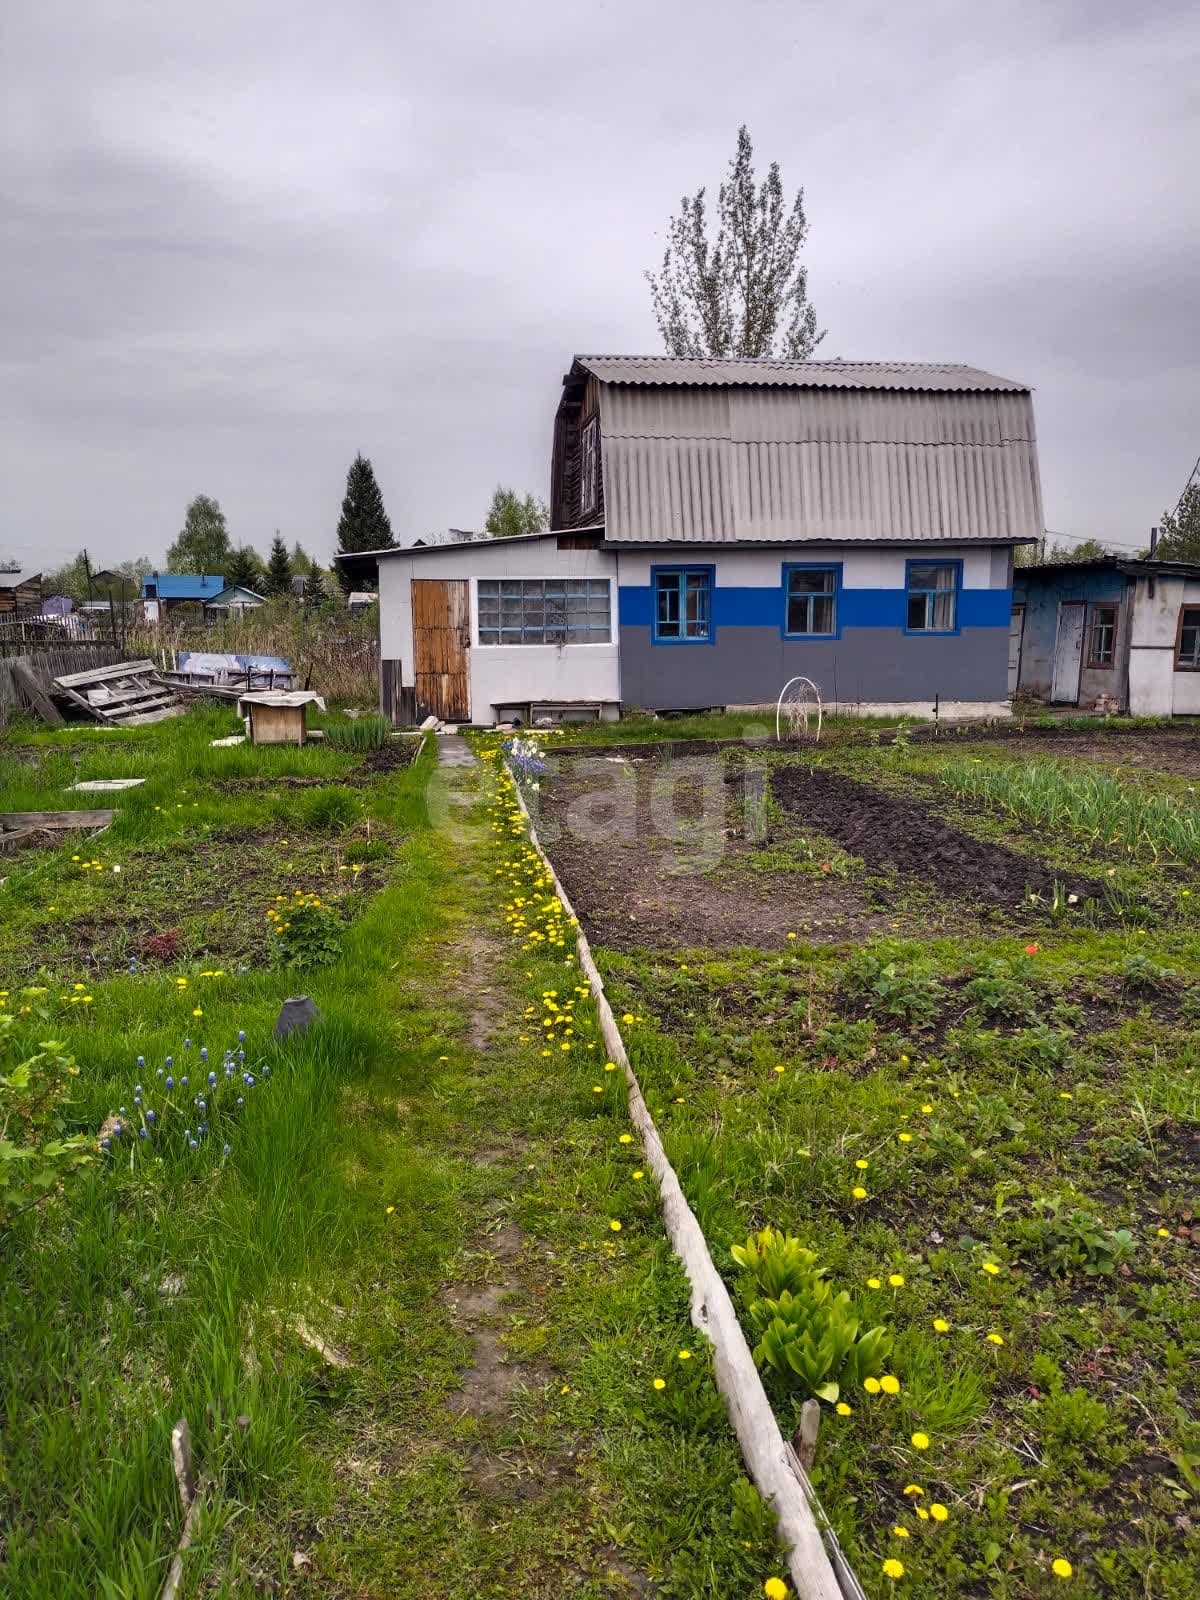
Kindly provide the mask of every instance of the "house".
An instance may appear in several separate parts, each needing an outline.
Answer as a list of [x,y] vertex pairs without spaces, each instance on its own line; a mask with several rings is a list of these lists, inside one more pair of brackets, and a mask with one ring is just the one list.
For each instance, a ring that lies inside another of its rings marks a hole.
[[258,608],[265,604],[265,598],[243,585],[234,584],[225,587],[210,599],[204,601],[205,620],[216,622],[232,618],[240,618],[247,612]]
[[1054,704],[1127,711],[1136,715],[1200,714],[1200,564],[1106,557],[1083,561],[1034,565],[1015,569],[1009,669],[1012,691],[1023,698]]
[[830,706],[893,715],[996,716],[1006,714],[1013,547],[1041,537],[1043,521],[1031,392],[1027,385],[958,365],[579,356],[564,378],[554,428],[550,496],[552,532],[456,545],[417,546],[337,558],[352,579],[379,580],[382,703],[394,720],[411,721],[428,710],[455,721],[618,716],[623,707],[663,711],[773,706],[790,678],[807,676]]
[[226,588],[225,579],[218,575],[163,574],[153,573],[143,579],[141,592],[146,622],[160,621],[173,609],[184,604],[203,604],[214,598]]
[[12,570],[0,570],[0,617],[12,616],[19,614],[37,615],[41,611],[42,595],[42,574],[25,569]]

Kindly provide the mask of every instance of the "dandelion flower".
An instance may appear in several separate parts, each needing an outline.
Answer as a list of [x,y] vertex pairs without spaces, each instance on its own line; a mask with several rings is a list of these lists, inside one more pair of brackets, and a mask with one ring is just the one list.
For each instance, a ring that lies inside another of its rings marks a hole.
[[860,1200],[864,1199],[868,1196],[866,1189],[860,1186],[855,1186],[851,1191],[853,1199]]
[[787,1600],[789,1591],[785,1582],[777,1577],[771,1577],[764,1582],[764,1594],[767,1600]]
[[902,1562],[894,1558],[888,1558],[883,1562],[882,1567],[883,1575],[896,1582],[903,1577],[905,1570]]
[[918,1450],[925,1450],[929,1448],[930,1444],[930,1439],[926,1433],[920,1431],[912,1433],[911,1442],[914,1448]]
[[869,1160],[860,1158],[855,1163],[856,1168],[860,1170],[866,1170],[869,1166]]
[[992,1262],[984,1262],[981,1269],[986,1273],[992,1276],[998,1275],[1001,1269],[998,1265]]
[[835,1408],[837,1414],[843,1417],[847,1417],[853,1414],[852,1409],[847,1403],[839,1401]]
[[622,1133],[619,1137],[619,1142],[622,1144],[628,1144],[632,1142],[632,1135],[628,1133]]
[[874,1395],[881,1392],[881,1386],[879,1380],[874,1377],[868,1377],[863,1381],[863,1386],[867,1393]]
[[909,1483],[902,1491],[905,1496],[912,1497],[922,1497],[925,1491],[921,1486]]
[[385,1209],[385,1214],[388,1215],[394,1214],[395,1209],[395,1205],[388,1205]]
[[193,1009],[192,1016],[199,1018],[204,1014],[202,1009],[198,1007]]
[[997,1346],[1003,1346],[1005,1341],[1002,1335],[997,1332],[989,1332],[987,1335],[987,1340]]
[[887,1374],[880,1379],[880,1387],[885,1394],[891,1395],[895,1395],[900,1392],[901,1386],[899,1379],[893,1375]]
[[925,1115],[930,1115],[933,1111],[933,1106],[929,1103],[923,1103],[920,1108],[921,1113]]
[[657,1391],[661,1391],[665,1389],[666,1385],[666,1381],[660,1377],[656,1377],[653,1381],[653,1388]]
[[610,1220],[610,1230],[614,1232],[620,1232],[622,1229],[622,1223],[616,1219]]
[[947,1521],[949,1517],[949,1511],[945,1505],[934,1501],[929,1508],[929,1515],[934,1521],[941,1522]]
[[640,1169],[633,1171],[632,1176],[634,1180],[640,1180],[644,1178],[644,1171]]
[[891,1287],[896,1288],[904,1286],[905,1280],[903,1274],[897,1273],[889,1274],[888,1282]]
[[1054,1575],[1063,1579],[1069,1579],[1073,1574],[1073,1568],[1070,1562],[1064,1558],[1060,1557],[1054,1559],[1051,1565],[1051,1569]]
[[634,1014],[627,1012],[622,1015],[622,1022],[626,1025],[630,1025],[634,1023],[635,1019]]
[[881,1288],[881,1280],[876,1277],[869,1277],[866,1281],[867,1287],[874,1290],[877,1290]]
[[913,1137],[911,1133],[905,1132],[901,1132],[898,1136],[899,1142],[905,1143],[912,1142]]
[[902,1525],[898,1524],[892,1527],[892,1533],[894,1537],[905,1539],[910,1538],[909,1530]]
[[950,1324],[944,1319],[939,1317],[934,1319],[932,1324],[934,1331],[940,1334],[946,1333],[950,1331]]
[[1157,1230],[1157,1236],[1161,1238],[1168,1238],[1171,1236],[1169,1230],[1164,1227],[1159,1227]]
[[688,1349],[681,1349],[678,1353],[678,1359],[681,1361],[689,1361],[692,1357],[692,1352]]

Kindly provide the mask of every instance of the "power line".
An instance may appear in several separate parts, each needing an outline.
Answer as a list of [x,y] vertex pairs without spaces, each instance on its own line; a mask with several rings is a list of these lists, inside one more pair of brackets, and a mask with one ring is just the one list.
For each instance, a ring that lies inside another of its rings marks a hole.
[[1185,497],[1195,478],[1198,470],[1200,470],[1200,456],[1198,456],[1174,509],[1171,514],[1172,520],[1177,515]]

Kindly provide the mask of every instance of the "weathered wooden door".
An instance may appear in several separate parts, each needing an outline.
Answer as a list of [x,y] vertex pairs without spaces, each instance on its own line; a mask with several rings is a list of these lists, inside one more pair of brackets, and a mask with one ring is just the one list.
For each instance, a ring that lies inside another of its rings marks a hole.
[[469,586],[467,580],[412,579],[412,602],[415,690],[417,707],[449,721],[468,721],[470,714],[468,678],[469,620]]
[[1086,605],[1081,602],[1061,602],[1059,606],[1051,695],[1051,702],[1077,704],[1079,697]]

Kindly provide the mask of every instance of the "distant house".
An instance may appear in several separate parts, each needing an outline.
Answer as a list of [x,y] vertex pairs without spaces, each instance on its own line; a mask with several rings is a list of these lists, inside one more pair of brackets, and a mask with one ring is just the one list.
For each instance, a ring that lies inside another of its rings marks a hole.
[[1007,679],[1013,548],[1044,533],[1032,397],[1028,385],[961,365],[579,356],[564,379],[554,428],[549,533],[340,556],[350,580],[379,579],[381,698],[386,713],[405,722],[431,711],[455,721],[617,716],[624,706],[664,711],[772,706],[790,679],[808,677],[829,706],[892,715],[998,716],[1009,712]]
[[218,575],[186,575],[153,573],[143,579],[141,593],[146,621],[158,622],[175,607],[189,603],[202,605],[215,597],[226,588],[225,579]]
[[1050,563],[1015,569],[1009,663],[1010,692],[1036,701],[1085,709],[1122,710],[1134,715],[1200,714],[1200,564],[1105,557],[1080,562]]
[[240,617],[246,612],[261,607],[265,602],[265,598],[243,585],[231,585],[224,588],[212,598],[204,602],[204,610],[207,619],[216,621],[231,617]]
[[0,617],[13,616],[19,613],[36,615],[40,613],[42,600],[42,573],[26,569],[14,571],[0,571]]

